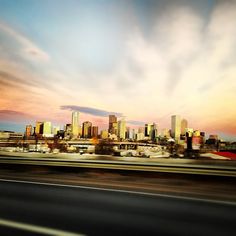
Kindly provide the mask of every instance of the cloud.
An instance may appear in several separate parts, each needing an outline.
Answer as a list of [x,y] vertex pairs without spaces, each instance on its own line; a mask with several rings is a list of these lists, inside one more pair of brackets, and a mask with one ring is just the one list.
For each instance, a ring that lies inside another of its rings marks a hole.
[[[81,25],[93,33],[92,43],[96,44],[95,48],[100,46],[100,41],[96,39],[103,25],[94,33],[93,28],[96,24],[76,24],[76,15],[68,28],[67,23],[61,25],[59,36],[56,31],[51,31],[54,40],[42,32],[41,36],[54,56],[53,70],[52,72],[49,63],[31,63],[32,61],[21,62],[12,48],[25,52],[30,59],[41,55],[43,60],[48,60],[37,50],[42,51],[35,44],[36,50],[29,50],[31,43],[9,27],[0,26],[0,31],[13,40],[8,44],[1,39],[0,50],[7,45],[15,58],[8,57],[8,64],[0,62],[0,81],[3,86],[10,84],[1,95],[0,100],[5,98],[4,103],[0,104],[2,108],[14,109],[16,101],[23,104],[21,108],[25,106],[25,110],[53,116],[52,110],[56,113],[60,107],[61,117],[66,114],[61,110],[78,110],[84,113],[96,116],[106,117],[110,114],[126,115],[133,124],[142,125],[138,120],[151,122],[155,121],[163,127],[170,127],[170,115],[177,114],[187,118],[192,127],[206,128],[213,127],[216,131],[219,126],[226,127],[225,116],[231,121],[228,127],[232,129],[236,113],[234,108],[236,99],[236,76],[236,29],[235,25],[236,7],[235,1],[216,1],[210,6],[202,0],[202,9],[196,8],[186,1],[182,4],[166,1],[165,7],[152,8],[152,17],[144,25],[141,18],[146,18],[150,9],[141,7],[139,15],[127,7],[121,10],[123,14],[127,14],[127,18],[122,18],[119,11],[116,16],[118,23],[121,19],[129,19],[126,24],[118,24],[122,27],[114,27],[112,21],[105,20],[108,34],[104,34],[111,43],[105,57],[98,51],[96,51],[89,41],[81,55],[81,39],[87,39],[89,35],[81,35]],[[19,85],[20,97],[16,88],[12,91],[9,86]],[[86,107],[72,105],[60,106],[61,104],[82,104]],[[25,84],[24,88],[30,89],[29,93],[24,92],[21,84]],[[49,90],[39,88],[43,82]],[[39,90],[43,93],[35,99],[35,94]],[[106,107],[106,110],[96,109],[92,107]],[[35,82],[38,83],[37,88],[33,89]],[[14,62],[18,67],[9,65]],[[23,66],[27,70],[22,70],[19,65]],[[12,42],[16,42],[17,46],[12,46]],[[89,60],[84,60],[85,56],[89,56]],[[115,43],[110,39],[117,38]],[[123,113],[113,112],[108,112],[115,110]],[[0,57],[4,58],[1,50]],[[56,85],[57,91],[52,89]],[[29,104],[30,100],[36,103]],[[32,76],[38,72],[38,76]],[[216,117],[219,121],[215,123]]]
[[0,85],[10,85],[12,86],[17,84],[17,86],[21,86],[25,85],[32,86],[37,86],[37,83],[33,80],[26,80],[24,77],[24,79],[14,75],[8,72],[7,72],[0,70],[0,76],[1,80],[0,81]]
[[24,122],[34,119],[34,117],[26,113],[14,110],[9,110],[5,109],[7,110],[0,110],[0,121],[4,121],[11,122],[11,121]]
[[132,125],[139,126],[144,126],[146,122],[133,120],[127,120],[127,123]]
[[[1,94],[0,103],[1,107],[6,107],[5,103],[6,101],[8,105],[16,99],[20,102],[20,100],[26,100],[26,94],[28,94],[28,97],[33,96],[31,97],[37,96],[39,92],[46,89],[51,91],[54,87],[51,82],[53,78],[45,76],[44,72],[48,69],[41,66],[48,66],[50,63],[39,63],[42,62],[47,62],[49,59],[49,55],[41,49],[26,37],[19,33],[8,25],[0,21],[0,36],[1,40],[0,51],[0,88]],[[34,99],[32,97],[31,101]]]
[[1,114],[10,115],[27,115],[25,113],[17,111],[11,110],[0,110],[0,114],[3,115]]
[[31,41],[27,38],[22,35],[9,26],[1,22],[0,23],[0,32],[3,33],[7,34],[9,36],[21,45],[22,48],[19,49],[21,53],[24,58],[32,60],[32,59],[37,60],[44,61],[48,61],[49,59],[49,55],[44,51],[37,46]]
[[[52,84],[52,80],[48,79],[43,79],[38,75],[33,72],[28,71],[27,69],[20,65],[19,64],[11,65],[7,62],[2,63],[1,58],[0,61],[0,66],[4,70],[0,69],[0,86],[1,96],[0,100],[4,98],[4,99],[8,98],[10,100],[14,100],[17,97],[22,97],[22,96],[26,98],[26,95],[31,96],[32,100],[36,97],[34,96],[38,96],[42,93],[41,92],[45,93],[45,91],[49,91],[51,94],[55,88],[57,84]],[[10,94],[10,99],[8,97]]]
[[107,110],[98,109],[90,107],[79,106],[73,105],[64,105],[59,107],[61,108],[59,109],[63,110],[78,111],[84,113],[85,113],[96,116],[107,117],[110,115],[115,115],[119,117],[122,116],[122,113],[106,111]]

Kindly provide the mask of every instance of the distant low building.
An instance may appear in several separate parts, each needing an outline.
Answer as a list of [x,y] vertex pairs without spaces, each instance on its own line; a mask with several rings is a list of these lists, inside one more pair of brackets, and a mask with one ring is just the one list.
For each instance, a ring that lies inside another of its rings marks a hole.
[[101,133],[101,138],[103,139],[107,139],[109,134],[107,130],[102,130]]
[[209,135],[209,139],[206,140],[206,144],[209,145],[213,146],[217,146],[219,139],[218,135]]
[[5,130],[1,131],[0,132],[0,139],[4,140],[9,139],[19,140],[18,139],[20,140],[24,138],[24,134],[19,132],[7,131],[3,131]]
[[9,131],[0,131],[0,139],[9,139],[10,137],[10,133],[13,133]]
[[137,141],[140,141],[145,139],[144,133],[137,133],[136,138]]
[[60,130],[60,127],[58,126],[53,126],[53,133],[52,131],[53,135],[57,135],[59,130]]

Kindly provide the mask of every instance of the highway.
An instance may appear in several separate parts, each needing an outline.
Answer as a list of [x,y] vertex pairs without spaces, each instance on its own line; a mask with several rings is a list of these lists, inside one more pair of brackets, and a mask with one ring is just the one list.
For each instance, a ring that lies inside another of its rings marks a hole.
[[0,179],[0,234],[5,236],[10,235],[125,235],[192,235],[235,235],[236,227],[236,203],[232,202],[223,202],[183,197],[177,197],[159,194],[153,194],[120,190],[112,190],[92,187],[76,186],[8,180]]

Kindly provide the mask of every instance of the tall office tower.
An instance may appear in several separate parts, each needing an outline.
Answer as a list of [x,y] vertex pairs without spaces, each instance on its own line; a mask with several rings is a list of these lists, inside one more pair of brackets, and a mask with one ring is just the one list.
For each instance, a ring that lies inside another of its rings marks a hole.
[[82,137],[82,125],[80,125],[79,128],[79,137]]
[[126,127],[125,138],[125,139],[129,139],[130,127]]
[[157,125],[158,124],[154,123],[150,126],[149,136],[152,141],[156,141],[156,139],[158,135]]
[[110,131],[112,131],[109,133],[113,134],[118,135],[118,122],[113,122],[112,125],[112,127]]
[[26,137],[30,137],[32,134],[32,125],[26,125],[25,136]]
[[66,124],[65,127],[64,131],[65,130],[64,136],[67,138],[71,138],[72,130],[72,125],[70,124]]
[[181,129],[181,120],[180,116],[176,115],[172,115],[174,116],[171,116],[171,134],[174,139],[178,140],[180,139]]
[[52,127],[51,122],[45,121],[47,122],[43,122],[43,136],[48,137],[46,136],[51,136],[52,134]]
[[136,140],[136,136],[138,132],[138,129],[132,129],[132,139],[135,140]]
[[72,128],[71,132],[72,130],[72,135],[73,137],[77,137],[79,133],[79,112],[75,111],[73,111],[72,114]]
[[152,124],[145,124],[145,131],[144,135],[145,133],[145,137],[149,137],[150,136],[150,132],[152,128]]
[[84,121],[86,122],[83,122],[82,134],[83,138],[91,138],[92,124],[92,123],[88,121]]
[[126,122],[124,118],[122,118],[122,119],[118,121],[118,137],[121,139],[125,139],[126,138],[125,134],[126,136]]
[[92,126],[92,135],[91,136],[95,138],[99,137],[98,136],[98,126]]
[[114,115],[109,115],[109,125],[108,132],[112,134],[116,134],[114,133],[115,131],[115,125],[112,124],[117,123],[117,117]]
[[35,133],[36,135],[41,134],[43,134],[43,122],[36,121],[38,122],[36,122]]
[[181,122],[181,134],[184,135],[186,131],[186,130],[188,127],[188,123],[186,119],[182,119]]

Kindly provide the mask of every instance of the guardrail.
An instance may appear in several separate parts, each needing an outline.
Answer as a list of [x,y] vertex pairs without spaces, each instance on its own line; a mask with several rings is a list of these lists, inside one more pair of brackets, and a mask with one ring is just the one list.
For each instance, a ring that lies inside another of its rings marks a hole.
[[85,168],[101,169],[118,170],[135,171],[169,173],[200,175],[215,176],[236,177],[236,167],[228,166],[217,166],[189,164],[174,164],[152,163],[142,163],[123,161],[114,161],[92,160],[70,160],[60,159],[38,158],[34,158],[12,157],[0,157],[0,164],[21,165],[45,166],[52,167],[62,167]]

